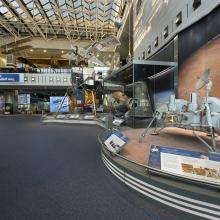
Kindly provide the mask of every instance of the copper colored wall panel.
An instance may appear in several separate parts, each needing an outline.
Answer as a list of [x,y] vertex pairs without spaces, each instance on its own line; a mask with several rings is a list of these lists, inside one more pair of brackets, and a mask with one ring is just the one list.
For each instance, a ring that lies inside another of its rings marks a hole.
[[206,69],[210,68],[211,72],[211,78],[213,83],[212,90],[210,95],[213,96],[220,98],[220,37],[217,37],[209,42],[205,45],[200,48],[194,53],[180,66],[179,73],[179,80],[178,97],[181,98],[188,100],[191,92],[197,92],[199,95],[199,97],[203,97],[205,94],[205,89],[201,89],[200,91],[196,91],[195,87],[198,75],[199,76],[201,76]]

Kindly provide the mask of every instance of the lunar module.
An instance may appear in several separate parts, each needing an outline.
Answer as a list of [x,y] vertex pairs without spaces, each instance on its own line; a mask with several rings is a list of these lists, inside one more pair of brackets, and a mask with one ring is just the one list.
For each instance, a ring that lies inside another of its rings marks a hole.
[[[158,134],[165,127],[175,127],[193,130],[194,135],[204,144],[208,147],[210,151],[216,151],[215,135],[220,134],[220,99],[214,97],[210,97],[209,94],[211,90],[212,84],[210,77],[210,70],[208,69],[199,79],[196,85],[196,89],[199,90],[206,86],[206,95],[199,103],[198,98],[196,93],[191,93],[189,101],[181,99],[176,99],[175,95],[171,95],[170,99],[168,104],[164,104],[155,111],[154,116],[151,122],[145,130],[141,135],[139,140],[141,142],[154,122],[155,122],[155,128],[153,134]],[[205,132],[211,137],[212,145],[209,144],[196,133],[196,131],[200,131]],[[159,129],[158,124],[162,124],[161,125]]]

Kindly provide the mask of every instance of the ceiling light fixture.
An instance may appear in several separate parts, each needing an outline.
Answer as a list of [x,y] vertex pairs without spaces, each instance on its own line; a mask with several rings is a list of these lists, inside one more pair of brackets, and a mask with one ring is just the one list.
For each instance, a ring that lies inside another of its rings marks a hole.
[[44,53],[48,52],[46,51],[48,50],[43,50]]

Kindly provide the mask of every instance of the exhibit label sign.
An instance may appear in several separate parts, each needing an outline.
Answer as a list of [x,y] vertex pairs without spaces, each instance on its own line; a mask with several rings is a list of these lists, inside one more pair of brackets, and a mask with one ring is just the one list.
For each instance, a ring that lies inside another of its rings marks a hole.
[[23,83],[24,81],[24,74],[20,73],[12,73],[14,74],[8,73],[4,73],[0,74],[0,83]]
[[30,104],[30,94],[19,94],[18,97],[18,103],[19,105]]
[[[63,97],[61,96],[51,96],[50,99],[50,112],[57,112],[58,109],[61,104],[61,103],[63,99]],[[66,96],[65,98],[59,112],[69,112],[69,106],[68,99]]]
[[187,150],[167,147],[162,146],[152,145],[151,148],[149,161],[148,165],[151,167],[175,174],[180,175],[187,177],[194,178],[201,180],[211,181],[220,183],[220,154],[216,153],[206,153]]
[[109,136],[105,142],[104,143],[110,151],[114,152],[115,153],[119,153],[122,148],[128,141],[129,140],[128,137],[127,137],[118,131],[114,130],[109,134]]

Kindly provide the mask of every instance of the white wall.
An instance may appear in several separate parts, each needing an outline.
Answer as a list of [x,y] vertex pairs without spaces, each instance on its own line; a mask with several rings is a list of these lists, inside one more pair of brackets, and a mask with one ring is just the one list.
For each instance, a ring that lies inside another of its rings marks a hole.
[[[189,26],[193,23],[197,21],[206,15],[216,7],[220,4],[220,0],[202,0],[202,4],[194,11],[192,5],[194,0],[142,0],[142,4],[138,16],[136,14],[136,7],[138,0],[134,0],[133,10],[134,28],[134,55],[135,59],[142,58],[144,50],[145,52],[145,58],[151,56],[155,53],[162,47],[180,31]],[[175,23],[176,17],[181,10],[182,12],[182,22],[177,28]],[[169,35],[165,40],[163,35],[164,29],[168,24],[169,30]],[[158,47],[154,48],[154,42],[157,35],[159,38],[159,43]],[[151,47],[151,52],[149,55],[147,52],[149,44]]]

